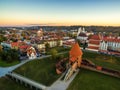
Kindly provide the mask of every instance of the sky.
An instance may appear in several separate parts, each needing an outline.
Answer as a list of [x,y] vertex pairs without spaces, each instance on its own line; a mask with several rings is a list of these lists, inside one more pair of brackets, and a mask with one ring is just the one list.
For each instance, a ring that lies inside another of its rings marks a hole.
[[19,25],[66,25],[94,25],[111,26],[120,26],[120,0],[0,0],[0,26]]

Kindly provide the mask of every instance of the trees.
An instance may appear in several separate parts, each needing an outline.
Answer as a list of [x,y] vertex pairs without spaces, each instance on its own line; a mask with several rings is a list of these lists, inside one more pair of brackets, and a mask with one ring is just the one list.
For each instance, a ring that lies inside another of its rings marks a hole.
[[45,46],[46,51],[48,51],[50,48],[50,44],[48,43],[46,43]]
[[78,44],[81,45],[81,43],[79,39],[77,39]]
[[0,59],[6,62],[10,62],[9,63],[20,59],[19,58],[18,51],[13,49],[12,49],[9,50],[0,52]]
[[57,41],[57,46],[60,46],[60,40]]
[[88,45],[88,43],[86,42],[84,42],[83,46],[83,50],[84,48],[85,50]]
[[51,57],[52,55],[52,59],[55,59],[58,53],[56,49],[51,49],[50,52]]
[[0,35],[0,42],[6,41],[8,39],[2,35]]
[[2,52],[2,48],[3,48],[0,44],[0,52]]

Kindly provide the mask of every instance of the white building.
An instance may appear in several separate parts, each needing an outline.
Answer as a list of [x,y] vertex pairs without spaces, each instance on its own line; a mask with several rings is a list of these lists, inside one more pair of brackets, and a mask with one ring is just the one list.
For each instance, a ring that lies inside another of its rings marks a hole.
[[81,28],[83,29],[79,28],[78,31],[77,35],[77,39],[83,42],[86,41],[87,41],[88,37],[86,34],[85,28]]
[[58,43],[60,47],[61,46],[63,45],[63,41],[61,40],[48,40],[48,41],[44,43],[46,44],[47,43],[51,46],[49,47],[54,47],[58,45]]
[[29,59],[34,59],[38,56],[37,55],[36,51],[34,47],[29,47],[27,50],[27,55]]
[[101,51],[105,51],[103,52],[110,50],[111,51],[115,51],[120,52],[120,39],[119,38],[109,37],[104,37],[102,41],[100,42],[100,46],[99,50]]
[[41,44],[37,44],[37,47],[40,52],[45,52],[45,44],[43,43],[39,43]]

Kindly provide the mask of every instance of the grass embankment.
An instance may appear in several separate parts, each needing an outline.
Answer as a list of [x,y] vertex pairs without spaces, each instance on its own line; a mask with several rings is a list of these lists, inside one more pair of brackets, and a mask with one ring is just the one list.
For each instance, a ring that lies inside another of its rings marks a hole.
[[83,54],[83,58],[86,59],[87,59],[93,62],[97,65],[98,65],[108,68],[120,71],[120,58],[118,57],[107,55],[97,53],[93,52],[88,52],[84,51]]
[[2,60],[0,60],[0,67],[7,67],[15,65],[19,63],[21,63],[17,60],[12,62],[6,62]]
[[[55,69],[55,65],[58,60],[59,60],[61,59],[57,58],[54,60],[50,59],[52,58],[50,57],[48,58],[37,60],[34,61],[34,60],[23,65],[15,70],[13,71],[24,76],[40,83],[48,86],[50,85],[61,76],[59,75],[57,75]],[[66,57],[69,55],[65,54],[64,53],[64,57]]]
[[119,90],[120,88],[120,79],[106,75],[99,73],[84,69],[81,69],[77,76],[75,78],[70,85],[67,90]]
[[54,47],[49,49],[46,53],[48,56],[50,53],[51,49],[55,49],[58,53],[69,51],[70,51],[71,48],[70,47],[66,47],[60,46],[62,47]]
[[19,85],[21,84],[17,83],[14,81],[6,77],[2,77],[1,79],[0,77],[0,90],[29,90],[29,88],[25,87],[23,86],[25,85]]

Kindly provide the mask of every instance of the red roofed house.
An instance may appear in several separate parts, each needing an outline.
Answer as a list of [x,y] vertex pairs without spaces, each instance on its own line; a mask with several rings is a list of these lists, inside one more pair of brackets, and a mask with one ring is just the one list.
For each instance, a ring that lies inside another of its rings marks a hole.
[[27,45],[23,45],[19,47],[20,51],[22,52],[26,52],[27,48],[31,47],[32,46],[25,44]]
[[[11,48],[13,49],[17,49],[22,48],[26,46],[23,46],[27,44],[26,43],[22,41],[18,41],[16,42],[11,42]],[[23,47],[21,47],[21,46],[22,46]]]
[[99,51],[100,45],[100,43],[102,39],[101,35],[95,35],[91,36],[90,40],[89,38],[88,46],[87,50],[98,51]]
[[12,42],[11,44],[11,48],[14,49],[18,49],[19,47],[19,42]]
[[[110,51],[119,52],[120,55],[120,38],[119,37],[115,38],[116,37],[104,37],[100,44],[100,46],[99,51],[104,52],[109,52],[110,54]],[[114,54],[114,53],[113,52],[113,54]]]
[[75,39],[67,39],[69,40],[64,40],[63,42],[63,46],[71,47],[74,43],[75,45]]

